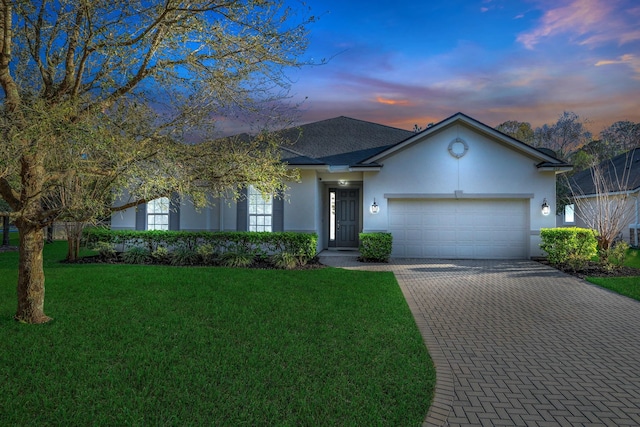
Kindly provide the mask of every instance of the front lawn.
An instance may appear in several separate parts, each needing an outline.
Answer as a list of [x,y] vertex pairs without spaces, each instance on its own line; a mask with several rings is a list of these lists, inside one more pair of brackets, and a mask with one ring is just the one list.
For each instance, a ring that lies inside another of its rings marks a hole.
[[14,322],[17,253],[0,253],[0,421],[6,425],[421,425],[428,410],[435,381],[435,372],[414,321],[392,274],[332,269],[296,271],[120,265],[67,265],[56,262],[66,254],[65,241],[46,246],[46,293],[45,312],[56,320],[47,325],[25,325]]
[[[640,277],[586,277],[586,280],[597,285],[611,290],[618,293],[640,301]],[[636,249],[628,249],[624,265],[628,267],[640,268],[640,250]]]

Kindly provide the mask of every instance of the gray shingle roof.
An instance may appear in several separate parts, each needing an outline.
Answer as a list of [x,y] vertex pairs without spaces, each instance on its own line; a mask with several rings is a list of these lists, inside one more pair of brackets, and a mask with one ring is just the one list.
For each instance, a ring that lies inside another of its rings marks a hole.
[[[614,192],[634,190],[640,188],[640,148],[638,148],[619,155],[609,160],[604,161],[599,165],[602,169],[604,175],[609,183],[610,191]],[[596,193],[596,189],[593,181],[592,174],[593,167],[577,173],[570,179],[572,189],[576,195],[590,195]]]
[[341,116],[336,118],[316,122],[285,130],[283,136],[294,143],[284,148],[282,158],[292,165],[315,164],[340,165],[354,165],[384,149],[413,135],[414,132]]

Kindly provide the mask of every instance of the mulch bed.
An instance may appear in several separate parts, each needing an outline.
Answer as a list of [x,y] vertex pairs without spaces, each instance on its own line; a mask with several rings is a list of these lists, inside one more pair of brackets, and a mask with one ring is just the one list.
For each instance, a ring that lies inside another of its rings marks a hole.
[[[621,277],[640,276],[640,269],[631,267],[622,266],[608,269],[597,263],[589,262],[584,268],[577,270],[573,269],[566,265],[556,266],[552,266],[553,267],[563,272],[583,279],[587,277]],[[551,266],[550,264],[546,259],[534,259],[539,263]]]
[[[74,261],[69,261],[63,260],[62,263],[77,264],[126,264],[119,255],[115,258],[105,258],[98,255],[93,255],[91,256],[87,256],[81,257]],[[326,265],[320,263],[317,257],[308,262],[304,265],[295,267],[293,270],[308,270],[326,268]],[[273,265],[273,264],[263,260],[256,260],[247,268],[260,269],[279,269]],[[172,265],[168,263],[156,262],[148,263],[148,265]],[[191,266],[210,266],[212,265],[196,264]]]

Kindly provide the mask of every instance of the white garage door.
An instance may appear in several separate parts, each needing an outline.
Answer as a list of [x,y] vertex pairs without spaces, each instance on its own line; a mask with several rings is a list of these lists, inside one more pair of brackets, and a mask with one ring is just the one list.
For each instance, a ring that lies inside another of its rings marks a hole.
[[393,256],[400,257],[471,259],[501,259],[505,258],[520,259],[528,257],[529,235],[528,200],[500,199],[477,199],[416,200],[390,199],[389,204],[389,229],[393,236]]

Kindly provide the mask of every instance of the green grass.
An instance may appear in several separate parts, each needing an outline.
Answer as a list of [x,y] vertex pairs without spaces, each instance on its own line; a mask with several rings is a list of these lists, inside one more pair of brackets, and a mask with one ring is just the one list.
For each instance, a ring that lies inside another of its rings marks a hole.
[[[640,301],[640,277],[587,277],[586,279],[590,282],[597,285],[634,299]],[[636,249],[628,249],[624,265],[631,267],[640,268],[640,250]]]
[[46,325],[27,325],[14,322],[17,253],[0,253],[0,425],[357,425],[420,425],[428,410],[435,381],[434,368],[393,274],[332,269],[296,271],[113,265],[67,265],[56,262],[65,256],[66,244],[60,241],[45,247],[46,295],[45,312],[56,320]]

